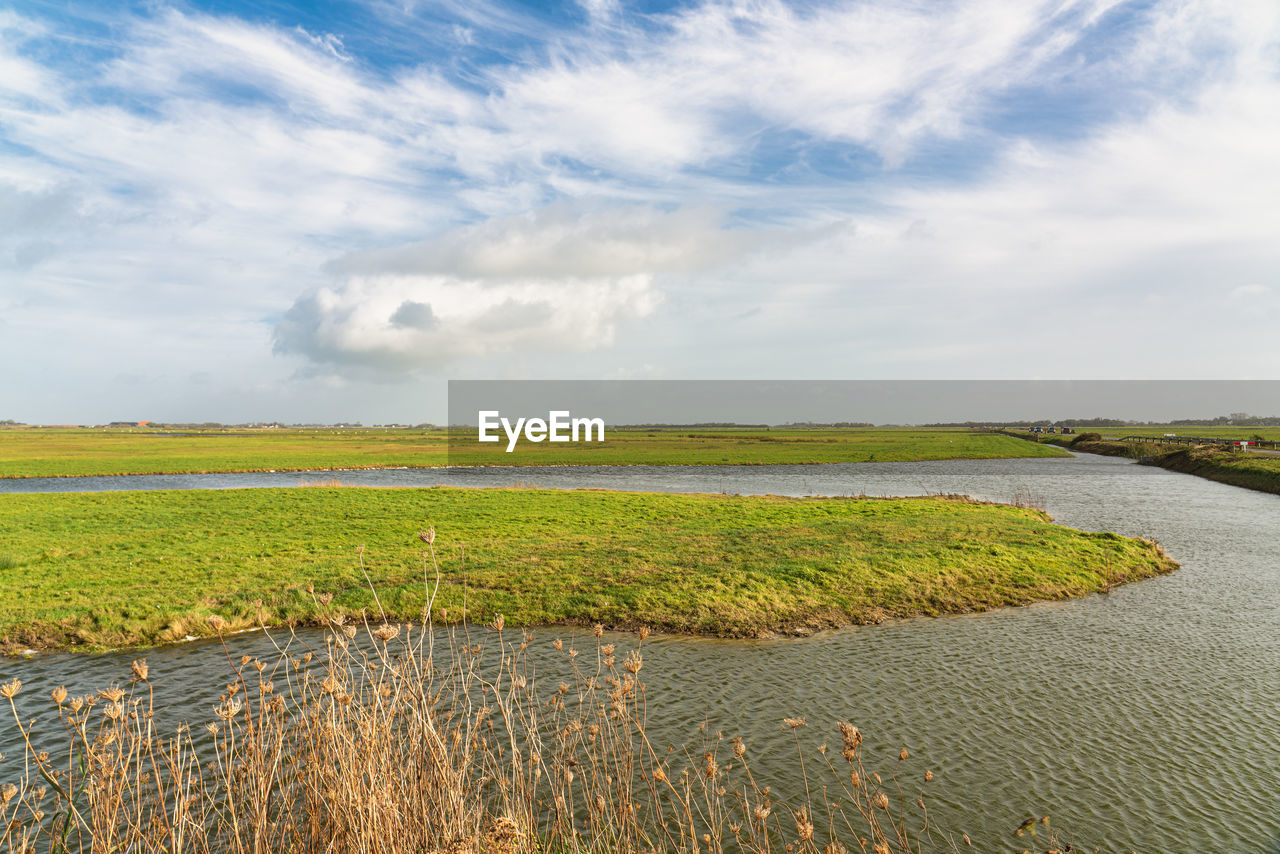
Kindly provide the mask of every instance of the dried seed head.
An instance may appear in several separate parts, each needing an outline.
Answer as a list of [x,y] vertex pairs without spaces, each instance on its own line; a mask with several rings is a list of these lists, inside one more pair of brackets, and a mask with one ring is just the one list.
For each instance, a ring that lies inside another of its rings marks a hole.
[[372,632],[373,636],[385,644],[398,636],[400,630],[398,626],[394,626],[387,624],[382,624]]
[[494,629],[499,632],[502,632],[505,625],[505,619],[503,615],[499,615],[495,617],[493,624]]
[[873,804],[877,807],[883,810],[887,810],[889,806],[889,801],[887,795],[882,791],[878,791],[873,798]]
[[18,791],[17,787],[11,783],[7,783],[0,787],[0,804],[7,804],[11,799],[17,795]]
[[346,637],[350,639],[355,637],[357,630],[353,624],[349,626],[344,626],[342,630]]
[[899,757],[899,761],[904,761],[910,756],[908,751],[905,747],[900,750]]
[[616,648],[614,644],[605,644],[601,646],[601,651],[604,656],[613,656]]
[[740,758],[745,754],[746,750],[744,741],[739,737],[734,740],[732,750],[735,756]]
[[601,638],[604,630],[602,624],[596,623],[593,628],[594,634],[597,639]]
[[435,536],[435,530],[433,525],[426,530],[418,532],[419,539],[426,544],[430,545],[434,542]]
[[812,839],[814,831],[814,826],[808,819],[806,808],[801,807],[796,814],[796,819],[797,833],[801,842],[807,842]]
[[11,700],[20,692],[22,683],[16,678],[14,678],[0,686],[0,696]]
[[642,656],[638,651],[634,650],[629,652],[624,660],[624,669],[633,675],[637,675],[643,664]]
[[356,551],[357,555],[363,555],[365,551],[365,544],[361,544],[356,547]]
[[67,690],[63,687],[60,686],[51,692],[51,697],[55,704],[61,706],[67,698]]
[[966,833],[962,833],[961,837],[964,842],[967,846],[972,846],[972,842],[970,838]]
[[145,660],[133,660],[131,668],[134,678],[138,681],[147,681],[149,672],[149,668]]
[[225,619],[219,615],[213,614],[208,617],[207,621],[209,625],[215,633],[220,633],[227,627],[227,623]]
[[97,694],[102,698],[114,703],[118,703],[124,698],[125,692],[117,687],[111,687],[113,688],[100,690]]
[[708,752],[705,757],[703,773],[707,779],[714,779],[718,772],[718,767],[713,754]]
[[650,629],[647,627],[642,627],[637,630],[637,635],[641,641],[647,639],[650,635]]
[[563,648],[563,642],[560,638],[553,639],[553,648],[557,651],[561,651]]
[[793,730],[806,725],[806,721],[804,717],[800,717],[798,718],[784,718],[784,724]]
[[876,842],[873,847],[873,854],[891,854],[891,851],[887,844],[883,842]]
[[925,772],[924,778],[926,783],[931,782],[934,778],[934,774],[930,769]]
[[752,815],[754,819],[757,823],[762,824],[767,820],[771,812],[771,807],[767,801],[758,804],[753,808]]
[[229,720],[237,715],[243,707],[241,700],[237,698],[225,701],[219,706],[214,709],[215,714],[219,717],[225,720]]

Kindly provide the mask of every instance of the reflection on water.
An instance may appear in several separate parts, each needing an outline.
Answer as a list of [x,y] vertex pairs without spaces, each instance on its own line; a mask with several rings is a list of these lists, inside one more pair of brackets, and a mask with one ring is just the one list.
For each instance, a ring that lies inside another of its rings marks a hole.
[[[974,837],[983,850],[1021,850],[1009,833],[1023,818],[1048,812],[1083,841],[1123,851],[1280,851],[1280,498],[1115,459],[1087,456],[1069,460],[969,461],[812,466],[475,469],[341,472],[338,478],[349,483],[507,485],[746,493],[869,495],[962,492],[997,499],[1029,494],[1065,525],[1157,538],[1183,566],[1181,571],[1086,600],[834,631],[806,639],[730,640],[651,637],[645,644],[645,671],[650,696],[661,697],[658,737],[669,744],[691,741],[701,721],[749,740],[758,771],[784,792],[797,784],[792,743],[780,727],[783,716],[806,715],[811,743],[838,742],[834,721],[849,718],[867,732],[870,764],[888,768],[902,745],[939,776],[932,787],[935,818]],[[207,719],[230,670],[220,644],[196,643],[146,653],[162,702],[197,724]],[[44,707],[49,688],[62,684],[81,692],[127,678],[130,654],[91,657],[60,655],[0,663],[3,679],[17,674],[25,683],[23,712]],[[291,485],[309,476],[294,474],[166,477],[162,488]],[[274,648],[260,635],[244,635],[232,642],[232,653],[265,656]],[[554,667],[551,639],[571,631],[545,628],[534,644]],[[300,639],[319,650],[320,637],[310,632]],[[595,639],[582,634],[577,647],[591,649]],[[15,757],[14,744],[0,741],[0,751]]]

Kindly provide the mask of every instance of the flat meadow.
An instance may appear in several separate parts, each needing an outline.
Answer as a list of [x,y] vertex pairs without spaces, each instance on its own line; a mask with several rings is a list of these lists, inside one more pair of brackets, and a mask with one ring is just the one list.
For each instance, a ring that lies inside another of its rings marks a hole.
[[173,473],[324,470],[462,465],[619,465],[792,464],[1065,456],[1064,452],[1048,446],[1039,447],[1011,437],[964,430],[897,428],[628,428],[610,429],[603,443],[521,444],[515,453],[506,453],[504,443],[484,444],[474,441],[475,431],[416,428],[321,428],[193,429],[143,428],[0,428],[0,478]]

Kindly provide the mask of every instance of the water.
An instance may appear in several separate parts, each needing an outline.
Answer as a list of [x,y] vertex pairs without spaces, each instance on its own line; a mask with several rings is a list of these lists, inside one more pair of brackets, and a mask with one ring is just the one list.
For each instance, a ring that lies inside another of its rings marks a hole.
[[[804,714],[810,725],[800,731],[805,742],[840,744],[833,722],[849,718],[867,732],[869,766],[888,768],[902,745],[911,749],[913,767],[935,770],[931,808],[944,825],[970,833],[981,850],[1016,851],[1027,845],[1009,834],[1025,817],[1050,813],[1080,841],[1118,851],[1280,851],[1280,498],[1113,458],[1082,456],[1072,459],[859,464],[819,466],[556,468],[357,471],[332,474],[347,483],[430,485],[592,487],[689,492],[886,495],[962,492],[1001,500],[1028,495],[1066,525],[1156,538],[1183,564],[1178,573],[1116,589],[1111,595],[968,616],[913,620],[823,633],[812,638],[738,641],[654,637],[645,643],[645,675],[651,695],[661,696],[662,736],[669,742],[691,741],[704,718],[728,735],[744,734],[759,773],[785,789],[795,784],[794,752],[780,719]],[[199,723],[206,719],[229,670],[220,645],[203,643],[149,651],[153,677]],[[127,678],[130,655],[56,656],[0,664],[5,679],[14,674],[30,684],[22,696],[36,702],[58,683],[85,690]],[[146,477],[157,488],[293,485],[317,474],[267,474]],[[237,638],[232,653],[265,654],[272,647],[260,635]],[[140,478],[92,479],[94,488],[136,488]],[[569,630],[545,629],[534,645],[551,655],[549,640]],[[87,488],[78,481],[56,480],[60,488]]]

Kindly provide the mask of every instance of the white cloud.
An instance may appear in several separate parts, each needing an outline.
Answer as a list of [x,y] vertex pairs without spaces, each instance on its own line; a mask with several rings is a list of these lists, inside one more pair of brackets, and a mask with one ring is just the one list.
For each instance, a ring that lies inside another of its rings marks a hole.
[[1241,285],[1231,290],[1229,296],[1234,300],[1253,301],[1259,298],[1269,297],[1271,294],[1271,289],[1267,286],[1255,283]]
[[[642,363],[656,375],[841,372],[926,370],[931,359],[974,374],[1020,370],[999,357],[1013,341],[1071,339],[1063,323],[1086,327],[1142,310],[1146,323],[1100,342],[1063,369],[1133,363],[1171,371],[1156,335],[1203,341],[1222,375],[1251,347],[1250,366],[1280,370],[1280,355],[1251,336],[1207,329],[1204,317],[1231,302],[1230,331],[1277,319],[1274,295],[1280,102],[1276,71],[1280,8],[1270,0],[1153,2],[996,0],[968,3],[835,2],[823,5],[747,0],[689,5],[639,26],[624,3],[578,30],[555,33],[509,7],[454,3],[467,35],[443,29],[420,64],[382,71],[331,35],[184,11],[121,19],[103,64],[59,65],[56,26],[0,12],[0,298],[7,330],[0,356],[98,337],[115,373],[145,375],[161,341],[178,377],[216,364],[220,381],[286,388],[295,359],[271,360],[274,348],[331,371],[365,365],[389,373],[462,365],[492,368],[504,353],[556,367],[588,348],[602,373]],[[1070,80],[1096,102],[1095,124],[1060,140],[988,123],[993,102],[1012,87]],[[982,145],[986,157],[944,176],[920,170],[912,155],[941,138]],[[500,50],[494,31],[547,39],[502,63],[456,69],[447,50]],[[859,179],[824,178],[796,164],[810,146],[871,163]],[[758,176],[749,169],[772,133],[796,141]],[[1109,48],[1092,42],[1116,5],[1131,19]]]
[[340,288],[321,288],[298,299],[276,327],[275,346],[278,353],[304,356],[308,361],[337,371],[366,368],[395,372],[437,370],[462,358],[517,352],[582,353],[612,344],[618,324],[650,314],[661,299],[647,275],[583,279],[507,278],[489,282],[441,275],[351,276]]
[[496,121],[518,134],[531,156],[567,155],[627,172],[664,172],[732,155],[750,144],[752,134],[769,127],[804,131],[822,139],[860,144],[899,164],[923,138],[958,136],[968,128],[985,99],[1026,80],[1076,44],[1114,0],[1087,2],[985,0],[980,3],[911,5],[895,4],[843,4],[801,12],[780,1],[712,2],[670,15],[668,37],[631,36],[611,45],[577,45],[544,69],[510,69],[498,77],[502,95],[493,106]]
[[543,278],[609,276],[702,269],[757,247],[763,235],[756,229],[724,229],[721,215],[710,208],[685,208],[666,213],[651,206],[634,205],[582,210],[571,204],[558,203],[519,215],[488,220],[476,226],[460,229],[446,236],[402,247],[358,253],[335,261],[329,268],[338,273],[377,272],[453,271],[469,277],[535,276]]
[[298,299],[276,327],[276,350],[336,369],[372,367],[392,371],[436,369],[462,358],[521,351],[584,352],[611,345],[618,326],[650,316],[663,298],[654,281],[658,274],[695,272],[769,248],[794,244],[801,236],[750,229],[728,229],[710,209],[683,209],[667,212],[641,205],[582,210],[561,203],[519,216],[492,220],[403,247],[352,254],[329,265],[330,272],[343,278],[341,285],[311,290]]

